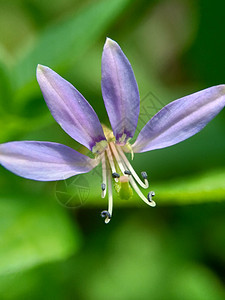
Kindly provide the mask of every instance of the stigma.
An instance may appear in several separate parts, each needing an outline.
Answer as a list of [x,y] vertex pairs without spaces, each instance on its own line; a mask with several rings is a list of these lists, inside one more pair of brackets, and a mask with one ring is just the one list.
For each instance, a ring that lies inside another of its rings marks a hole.
[[[118,144],[116,141],[112,131],[107,128],[108,127],[103,126],[104,131],[107,141],[107,143],[103,145],[96,144],[95,149],[98,149],[97,155],[101,161],[102,169],[101,197],[105,198],[106,194],[108,194],[108,209],[101,212],[101,217],[105,218],[105,224],[109,223],[112,217],[113,209],[113,183],[116,191],[122,199],[130,199],[133,194],[133,189],[139,197],[148,205],[153,207],[157,204],[152,200],[155,194],[152,190],[148,193],[147,197],[143,194],[139,187],[139,186],[145,189],[149,187],[148,177],[146,172],[141,172],[142,179],[138,176],[125,154],[129,148],[129,150],[133,159],[133,154],[131,146],[128,141],[126,144],[122,144],[120,140]],[[99,149],[101,150],[99,153]]]

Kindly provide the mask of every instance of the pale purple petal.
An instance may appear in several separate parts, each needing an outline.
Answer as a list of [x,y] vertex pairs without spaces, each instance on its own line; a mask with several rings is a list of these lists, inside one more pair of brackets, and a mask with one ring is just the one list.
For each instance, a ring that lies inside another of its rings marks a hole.
[[174,101],[164,107],[147,123],[138,136],[136,141],[133,146],[134,152],[143,152],[156,149],[164,148],[180,142],[192,136],[197,133],[202,129],[222,110],[225,105],[225,85],[218,85],[184,97]]
[[102,92],[104,101],[114,135],[117,141],[125,138],[125,142],[128,138],[132,138],[136,130],[139,113],[140,103],[138,88],[132,68],[128,60],[117,43],[111,39],[107,38],[104,48],[102,58]]
[[47,105],[55,119],[59,124],[71,137],[91,150],[95,143],[105,139],[102,127],[98,118],[94,110],[82,95],[71,84],[49,68],[44,66],[38,65],[37,70],[37,79]]
[[17,142],[11,142],[3,144],[0,144],[0,164],[7,169],[20,176],[26,178],[41,181],[46,181],[63,180],[75,175],[88,172],[94,168],[98,163],[98,161],[90,158],[64,145],[56,143],[47,142],[25,141],[19,141]]

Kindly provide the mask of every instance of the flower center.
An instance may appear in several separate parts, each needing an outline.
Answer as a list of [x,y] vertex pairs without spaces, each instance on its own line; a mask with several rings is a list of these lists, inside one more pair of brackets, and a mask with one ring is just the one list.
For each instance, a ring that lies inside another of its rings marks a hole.
[[109,222],[112,216],[113,206],[113,198],[112,181],[114,181],[114,185],[117,192],[121,198],[126,199],[130,199],[133,194],[133,189],[144,202],[153,207],[157,204],[151,198],[156,194],[152,191],[148,193],[147,197],[145,197],[138,186],[138,184],[143,188],[147,189],[149,185],[146,172],[141,172],[142,180],[136,173],[126,156],[123,150],[132,152],[132,147],[128,142],[126,145],[122,146],[116,143],[115,138],[112,132],[107,127],[107,132],[104,127],[104,132],[107,139],[107,146],[104,151],[100,152],[100,157],[102,165],[102,182],[101,186],[102,192],[102,197],[103,199],[108,191],[108,210],[101,211],[101,216],[105,219],[105,223]]

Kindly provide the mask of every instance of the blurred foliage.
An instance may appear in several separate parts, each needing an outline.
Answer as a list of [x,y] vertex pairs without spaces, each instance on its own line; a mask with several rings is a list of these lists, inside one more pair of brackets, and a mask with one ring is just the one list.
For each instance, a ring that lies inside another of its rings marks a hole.
[[[220,208],[211,205],[208,207],[199,207],[193,211],[191,207],[180,209],[174,207],[169,209],[147,212],[141,209],[135,212],[131,210],[121,211],[117,214],[118,223],[113,228],[103,227],[97,217],[89,221],[83,229],[87,238],[80,252],[72,257],[68,261],[49,264],[21,273],[1,278],[0,287],[0,295],[2,299],[104,299],[106,294],[108,299],[166,299],[177,300],[182,299],[189,300],[223,300],[225,295],[223,286],[217,276],[220,272],[220,261],[216,259],[218,253],[224,257],[224,252],[216,247],[210,249],[209,245],[215,242],[224,247],[224,238],[220,237],[208,239],[209,230],[217,224],[222,225],[221,230],[224,235],[224,218]],[[89,212],[84,210],[78,218],[85,218]],[[190,224],[195,227],[195,235],[190,229]]]
[[29,268],[44,262],[59,260],[69,256],[78,248],[79,240],[75,237],[78,233],[61,210],[46,199],[40,203],[39,199],[31,198],[17,198],[16,200],[11,198],[2,197],[0,204],[0,215],[1,213],[0,232],[1,236],[0,251],[1,260],[0,261],[0,275],[9,274],[16,272],[23,271]]
[[[115,216],[108,226],[104,225],[98,214],[107,204],[100,197],[101,172],[98,168],[89,174],[76,177],[67,182],[51,183],[36,182],[17,177],[1,167],[0,179],[0,299],[119,299],[180,299],[219,300],[225,298],[225,257],[224,253],[225,241],[224,203],[225,197],[225,131],[224,110],[203,131],[189,140],[170,148],[136,155],[133,164],[138,173],[144,170],[148,172],[152,189],[156,192],[155,199],[159,208],[152,209],[144,205],[136,195],[132,200],[123,201],[115,194]],[[75,85],[93,106],[102,122],[109,124],[101,96],[101,51],[107,35],[119,43],[132,64],[140,90],[141,100],[141,110],[136,136],[148,119],[170,101],[209,86],[224,83],[225,26],[224,19],[225,2],[218,0],[181,1],[177,0],[100,0],[96,1],[58,0],[41,1],[37,0],[0,0],[0,142],[15,140],[48,140],[65,144],[81,151],[86,151],[62,131],[48,111],[35,78],[35,70],[38,63],[51,67]]]

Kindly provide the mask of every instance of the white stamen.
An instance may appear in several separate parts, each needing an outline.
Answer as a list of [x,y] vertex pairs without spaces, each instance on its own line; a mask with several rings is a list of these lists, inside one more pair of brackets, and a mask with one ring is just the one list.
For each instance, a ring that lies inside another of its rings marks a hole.
[[112,142],[111,141],[110,146],[115,157],[120,169],[123,174],[124,174],[125,170],[124,164],[123,163],[117,151],[114,143]]
[[[108,140],[108,145],[105,151],[100,155],[102,166],[102,182],[101,186],[102,192],[102,197],[103,199],[108,191],[108,210],[101,211],[101,216],[103,217],[106,224],[109,223],[112,217],[113,207],[113,200],[112,181],[112,177],[116,182],[121,181],[121,188],[123,183],[128,183],[128,187],[130,184],[139,197],[147,204],[153,207],[157,205],[152,199],[155,194],[153,191],[150,191],[146,198],[138,186],[139,185],[144,188],[148,188],[149,184],[146,172],[142,172],[141,175],[144,181],[142,181],[133,168],[126,156],[121,147],[113,141]],[[129,150],[132,151],[131,145]]]
[[101,196],[103,199],[106,195],[107,189],[107,171],[106,167],[105,152],[103,152],[102,156],[101,160],[102,158],[102,187],[105,187],[105,189],[102,188],[102,191]]
[[142,193],[134,180],[133,177],[128,178],[130,179],[130,182],[132,186],[138,195],[144,202],[150,206],[154,207],[155,205],[156,207],[156,203],[151,199],[151,201],[146,198]]
[[[109,163],[112,171],[112,175],[113,173],[116,174],[117,174],[113,159],[111,151],[109,146],[108,144],[107,150],[106,148]],[[117,182],[120,180],[116,177],[113,179]]]
[[120,147],[116,145],[116,147],[125,164],[126,164],[126,167],[131,171],[132,175],[140,186],[146,189],[147,188],[149,187],[149,184],[147,179],[144,179],[144,184],[137,174],[128,160],[126,156]]
[[108,210],[110,217],[108,216],[106,216],[105,223],[107,224],[111,220],[113,208],[113,198],[112,185],[112,181],[110,172],[109,171],[107,175],[108,181]]

